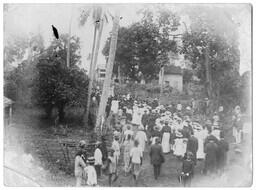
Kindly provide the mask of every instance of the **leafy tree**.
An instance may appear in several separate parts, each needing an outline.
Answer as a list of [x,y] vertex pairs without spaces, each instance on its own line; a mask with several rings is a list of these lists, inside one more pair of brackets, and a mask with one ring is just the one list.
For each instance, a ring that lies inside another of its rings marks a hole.
[[[51,43],[49,47],[45,50],[44,49],[44,53],[39,56],[39,59],[50,59],[52,60],[57,59],[63,63],[65,65],[67,65],[66,60],[67,62],[67,50],[68,38],[68,34],[61,34],[59,38],[60,39],[54,39]],[[72,67],[81,63],[80,46],[80,40],[78,37],[74,36],[73,35],[70,39],[70,67]]]
[[32,105],[32,90],[33,80],[36,74],[35,69],[35,65],[32,60],[33,59],[24,60],[27,51],[29,58],[34,55],[39,54],[43,51],[44,47],[44,42],[42,36],[39,34],[33,34],[29,37],[14,37],[10,43],[6,44],[5,49],[5,61],[7,65],[11,65],[14,62],[18,63],[18,67],[15,67],[11,70],[6,69],[4,75],[4,94],[8,97],[20,104],[27,105]]
[[[146,80],[151,80],[157,78],[160,68],[161,64],[168,62],[168,52],[172,51],[177,53],[177,46],[175,41],[170,38],[170,32],[177,30],[177,23],[179,19],[171,13],[169,13],[164,10],[160,11],[159,15],[156,21],[152,19],[153,13],[148,10],[140,11],[144,16],[140,22],[135,23],[128,27],[121,27],[118,34],[117,50],[115,63],[113,72],[117,76],[118,67],[119,65],[123,76],[129,77],[134,80],[138,80],[137,75],[141,71]],[[103,54],[108,60],[108,56],[110,41],[109,37],[106,42],[105,46],[103,50]]]
[[191,30],[183,34],[183,48],[181,52],[185,55],[185,58],[190,60],[193,63],[192,66],[198,77],[208,91],[206,92],[210,98],[219,100],[228,95],[234,98],[232,99],[237,101],[237,89],[239,86],[240,75],[239,77],[239,52],[237,38],[237,26],[232,19],[232,13],[226,11],[220,8],[198,7],[197,6],[196,11],[190,9],[188,13],[191,19]]
[[51,111],[55,106],[58,110],[60,122],[64,120],[65,114],[64,110],[66,105],[85,106],[87,95],[88,78],[84,70],[79,69],[77,65],[80,61],[79,48],[80,50],[79,38],[72,36],[70,45],[71,49],[71,67],[68,68],[66,64],[66,53],[67,35],[61,35],[59,40],[54,40],[51,44],[45,51],[38,59],[37,70],[38,68],[38,74],[34,82],[34,96],[36,100],[38,105],[44,108],[49,117],[51,113]]
[[19,60],[22,60],[26,52],[26,50],[29,46],[29,40],[27,37],[13,36],[11,38],[7,38],[6,42],[4,46],[4,66],[5,70],[8,69],[9,65],[10,67],[12,63]]

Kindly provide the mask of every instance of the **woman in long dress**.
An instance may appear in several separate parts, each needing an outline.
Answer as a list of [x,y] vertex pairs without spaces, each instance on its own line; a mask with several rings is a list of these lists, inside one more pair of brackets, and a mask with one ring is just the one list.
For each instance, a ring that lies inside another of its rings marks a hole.
[[137,105],[133,106],[133,112],[132,119],[132,123],[138,125],[138,119],[139,121],[138,116],[139,118],[138,112],[139,110],[137,106],[135,106]]
[[203,129],[203,128],[199,130],[195,130],[195,136],[198,140],[198,144],[197,159],[200,160],[205,159],[204,146],[204,141],[207,136],[207,132],[208,133],[206,128]]
[[171,129],[168,125],[168,122],[165,122],[165,125],[162,129],[162,145],[163,153],[169,153],[170,151],[170,143]]
[[127,138],[124,142],[123,147],[124,145],[124,166],[125,176],[126,176],[130,169],[129,165],[130,159],[130,153],[131,149],[134,145],[134,143],[131,137],[133,137],[129,134],[128,133]]
[[183,157],[186,151],[186,143],[184,142],[185,138],[184,139],[181,133],[182,132],[176,132],[176,138],[175,140],[173,150],[174,148],[174,155],[178,156],[179,157]]

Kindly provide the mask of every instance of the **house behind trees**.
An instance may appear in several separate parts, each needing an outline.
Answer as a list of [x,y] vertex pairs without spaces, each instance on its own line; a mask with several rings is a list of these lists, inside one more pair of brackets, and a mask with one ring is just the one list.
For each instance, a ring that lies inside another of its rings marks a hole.
[[[165,66],[164,68],[163,83],[164,87],[171,87],[178,90],[178,91],[182,92],[183,88],[183,73],[181,67],[172,65],[167,65],[169,66]],[[161,85],[162,77],[160,71],[159,76],[159,85]]]

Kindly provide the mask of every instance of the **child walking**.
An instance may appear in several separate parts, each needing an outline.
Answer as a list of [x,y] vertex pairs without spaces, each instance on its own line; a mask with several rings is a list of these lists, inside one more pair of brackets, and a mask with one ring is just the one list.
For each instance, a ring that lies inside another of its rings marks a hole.
[[[117,162],[116,158],[114,154],[115,150],[114,149],[110,149],[109,151],[109,155],[107,161],[108,174],[109,180],[108,179],[109,183],[110,188],[111,187],[113,182],[115,182],[116,181],[118,177],[117,172]],[[115,176],[113,180],[112,179],[113,176]]]
[[97,184],[97,176],[96,171],[94,165],[95,161],[94,157],[91,157],[87,159],[87,164],[89,164],[85,167],[84,171],[85,169],[85,173],[87,177],[87,185],[90,186],[96,186]]
[[194,171],[194,165],[195,165],[192,159],[193,159],[193,153],[189,152],[187,152],[186,156],[184,158],[182,166],[182,171],[180,176],[180,180],[182,183],[184,187],[190,187],[191,185],[191,181],[193,177]]

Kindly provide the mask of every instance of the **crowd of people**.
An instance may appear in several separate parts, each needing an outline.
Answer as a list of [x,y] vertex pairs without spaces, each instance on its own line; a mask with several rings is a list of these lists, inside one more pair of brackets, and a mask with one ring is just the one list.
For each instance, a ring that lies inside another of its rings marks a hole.
[[[229,150],[229,144],[226,139],[226,117],[223,106],[219,106],[218,110],[211,114],[207,108],[207,98],[205,110],[202,118],[200,113],[199,115],[193,99],[190,104],[184,105],[180,103],[174,104],[160,105],[156,98],[151,102],[135,99],[128,94],[111,100],[108,104],[106,111],[107,118],[104,125],[109,129],[113,131],[113,141],[111,147],[107,147],[103,139],[95,144],[95,151],[93,157],[87,157],[85,149],[86,144],[82,140],[79,145],[80,150],[76,156],[75,163],[75,167],[76,185],[81,187],[83,179],[87,179],[87,185],[92,186],[97,185],[97,181],[101,176],[102,170],[108,174],[108,185],[111,186],[117,180],[119,167],[122,163],[125,176],[132,174],[135,185],[138,183],[138,179],[140,175],[143,163],[147,154],[150,158],[150,162],[153,166],[154,179],[157,181],[161,173],[161,166],[165,161],[167,156],[171,154],[183,163],[180,170],[177,174],[179,182],[185,186],[190,186],[194,175],[194,169],[199,161],[203,161],[204,167],[201,172],[206,175],[212,176],[223,172],[227,163],[227,153]],[[233,132],[236,143],[241,143],[241,137],[242,123],[240,106],[235,107],[232,120]]]

